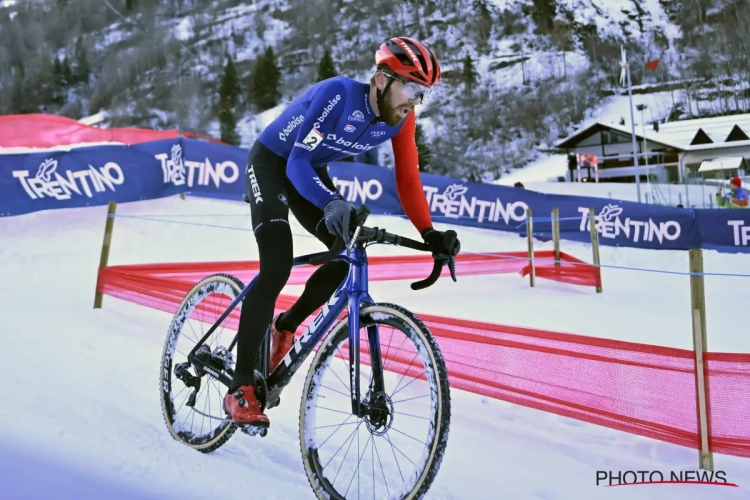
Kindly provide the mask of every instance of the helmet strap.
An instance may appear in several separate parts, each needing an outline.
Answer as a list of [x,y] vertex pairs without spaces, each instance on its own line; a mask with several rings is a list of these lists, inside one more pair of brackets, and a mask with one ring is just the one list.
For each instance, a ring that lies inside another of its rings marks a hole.
[[382,107],[383,99],[387,94],[388,90],[393,82],[393,78],[389,78],[386,87],[382,91],[376,88],[376,92],[377,102],[379,115],[380,116],[376,117],[375,121],[383,121],[382,116]]

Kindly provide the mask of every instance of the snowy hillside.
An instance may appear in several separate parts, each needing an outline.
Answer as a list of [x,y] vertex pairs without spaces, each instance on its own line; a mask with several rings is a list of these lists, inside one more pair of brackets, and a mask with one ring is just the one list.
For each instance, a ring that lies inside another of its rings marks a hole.
[[[429,0],[410,2],[327,0],[171,0],[156,2],[129,0],[79,0],[73,1],[42,0],[35,2],[3,2],[0,11],[0,113],[40,111],[80,118],[106,110],[108,118],[102,125],[184,129],[219,137],[218,107],[221,82],[227,71],[227,60],[232,60],[238,94],[232,112],[240,145],[249,146],[259,130],[254,116],[283,105],[318,79],[318,64],[329,49],[337,72],[365,81],[373,71],[373,53],[381,42],[394,35],[409,35],[423,40],[436,50],[444,69],[444,82],[419,111],[431,156],[429,170],[474,180],[494,180],[527,163],[582,121],[596,114],[603,98],[623,92],[618,83],[621,44],[628,48],[634,85],[646,84],[639,92],[663,92],[650,120],[686,117],[694,113],[725,113],[750,108],[746,60],[750,9],[739,9],[736,1],[638,0]],[[267,99],[259,102],[257,92],[270,70],[260,63],[268,51],[280,74]],[[655,72],[644,68],[645,61],[661,60]]]

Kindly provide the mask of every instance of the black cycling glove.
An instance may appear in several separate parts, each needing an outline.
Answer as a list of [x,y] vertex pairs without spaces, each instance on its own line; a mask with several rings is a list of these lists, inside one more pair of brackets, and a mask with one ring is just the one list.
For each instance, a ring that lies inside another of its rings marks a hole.
[[352,213],[354,209],[349,203],[340,198],[335,198],[324,205],[324,219],[326,227],[330,233],[343,239],[343,241],[348,243],[351,233],[350,224]]
[[421,234],[426,244],[430,246],[434,259],[446,263],[451,263],[455,262],[455,256],[460,252],[460,242],[455,231],[451,230],[443,232],[430,227],[423,230]]

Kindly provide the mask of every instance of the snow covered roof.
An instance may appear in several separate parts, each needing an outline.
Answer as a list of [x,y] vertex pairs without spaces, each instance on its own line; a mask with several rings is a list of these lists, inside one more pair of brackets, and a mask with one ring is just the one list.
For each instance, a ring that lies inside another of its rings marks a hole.
[[740,156],[736,157],[724,157],[711,160],[706,160],[702,162],[699,168],[699,172],[722,170],[728,169],[732,170],[741,168],[745,159]]
[[[659,131],[654,130],[652,123],[645,126],[645,135],[642,124],[636,124],[635,130],[636,136],[642,140],[644,136],[649,141],[660,143],[673,148],[684,151],[693,151],[734,147],[745,147],[750,146],[750,113],[717,117],[686,120],[662,123],[658,125]],[[582,127],[570,136],[560,140],[555,144],[559,148],[572,147],[592,130],[597,127],[610,129],[622,132],[628,135],[632,133],[630,124],[622,125],[618,123],[606,123],[602,121],[594,121]]]

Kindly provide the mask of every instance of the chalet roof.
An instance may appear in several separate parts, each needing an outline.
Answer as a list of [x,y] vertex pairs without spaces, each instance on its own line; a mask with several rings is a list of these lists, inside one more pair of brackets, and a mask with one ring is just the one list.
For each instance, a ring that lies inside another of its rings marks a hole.
[[[735,147],[750,146],[750,113],[743,114],[660,123],[657,132],[651,124],[645,126],[645,136],[646,140],[659,143],[683,151],[692,151]],[[570,136],[560,140],[555,145],[559,148],[571,148],[590,133],[594,128],[601,128],[619,131],[628,135],[632,133],[630,125],[622,125],[618,123],[595,120],[580,128]],[[642,125],[636,124],[635,131],[638,139],[643,140],[644,132]]]

